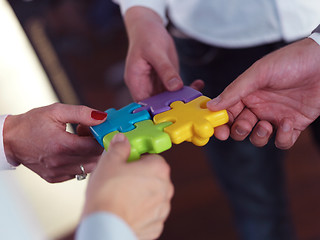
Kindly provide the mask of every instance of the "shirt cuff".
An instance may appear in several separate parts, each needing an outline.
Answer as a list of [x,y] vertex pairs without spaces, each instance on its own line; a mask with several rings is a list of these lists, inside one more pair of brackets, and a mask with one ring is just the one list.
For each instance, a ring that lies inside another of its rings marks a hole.
[[148,8],[154,11],[162,18],[164,25],[167,25],[168,21],[167,17],[166,16],[166,1],[164,0],[112,0],[116,3],[120,5],[120,8],[122,15],[125,15],[126,11],[130,8],[135,6],[139,6]]
[[130,240],[138,240],[134,233],[131,229],[126,222],[116,215],[111,213],[105,212],[97,212],[86,217],[80,224],[76,232],[76,240],[88,240],[86,239],[95,240],[117,240],[121,239]]
[[0,118],[0,170],[10,170],[15,169],[15,167],[8,163],[4,150],[3,135],[3,129],[5,120],[8,115],[1,115]]
[[309,37],[310,38],[314,40],[314,41],[320,45],[320,33],[316,32],[312,33]]

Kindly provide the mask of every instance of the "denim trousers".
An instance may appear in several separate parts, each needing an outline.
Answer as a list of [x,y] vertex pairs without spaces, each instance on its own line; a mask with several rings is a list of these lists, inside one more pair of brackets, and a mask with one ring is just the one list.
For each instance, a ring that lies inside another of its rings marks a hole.
[[[205,147],[210,164],[220,184],[230,203],[234,216],[235,223],[240,239],[247,240],[280,240],[295,239],[294,232],[288,208],[288,202],[285,185],[284,162],[284,152],[274,147],[274,140],[270,140],[267,146],[259,148],[252,145],[248,139],[239,143],[231,139],[222,142],[213,137]],[[208,45],[189,38],[182,38],[174,37],[177,50],[179,56],[181,76],[186,85],[197,79],[205,80],[205,86],[203,94],[211,98],[216,97],[229,84],[256,61],[270,52],[284,46],[285,42],[279,42],[255,47],[239,49],[226,49]]]

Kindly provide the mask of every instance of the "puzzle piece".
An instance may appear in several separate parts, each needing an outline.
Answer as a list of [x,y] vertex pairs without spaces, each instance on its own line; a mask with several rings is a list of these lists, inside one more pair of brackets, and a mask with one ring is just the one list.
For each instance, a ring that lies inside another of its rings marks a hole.
[[118,110],[116,110],[113,108],[107,110],[108,116],[106,121],[96,126],[91,126],[90,128],[94,136],[103,147],[103,137],[108,134],[115,131],[124,132],[132,131],[135,127],[134,126],[135,123],[149,119],[151,119],[150,114],[145,110],[137,113],[133,113],[134,110],[141,107],[141,105],[136,103],[132,103]]
[[186,103],[202,95],[200,92],[190,87],[184,86],[183,88],[177,91],[172,91],[174,92],[167,91],[157,95],[151,97],[147,99],[143,100],[138,103],[142,105],[142,107],[135,110],[134,109],[134,113],[136,113],[144,110],[148,110],[151,115],[153,116],[162,112],[163,112],[167,111],[171,109],[170,106],[171,103],[177,101],[182,101]]
[[202,146],[207,143],[214,132],[214,127],[222,125],[228,122],[228,115],[226,110],[223,110],[215,112],[210,111],[206,107],[206,103],[211,99],[205,96],[201,96],[187,103],[184,103],[180,101],[174,102],[169,106],[173,109],[154,116],[153,121],[157,124],[165,122],[170,122],[174,123],[163,130],[169,134],[173,143],[178,144],[184,141],[194,142],[193,143],[198,146]]
[[[155,125],[151,120],[146,120],[144,121],[138,122],[134,124],[136,128],[131,131],[123,133],[128,138],[131,145],[131,152],[128,161],[131,161],[139,159],[141,154],[146,153],[160,153],[171,148],[172,144],[169,135],[162,130],[173,123],[167,122]],[[103,138],[103,144],[105,149],[107,150],[113,137],[120,132],[117,131],[110,133]]]

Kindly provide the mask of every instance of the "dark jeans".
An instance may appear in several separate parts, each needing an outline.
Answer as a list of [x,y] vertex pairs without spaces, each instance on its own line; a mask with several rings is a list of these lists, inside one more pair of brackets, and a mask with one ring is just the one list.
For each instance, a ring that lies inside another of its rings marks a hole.
[[[214,170],[223,189],[228,197],[234,212],[236,225],[241,239],[252,240],[281,240],[294,239],[292,226],[288,208],[285,186],[285,178],[283,168],[283,151],[276,149],[272,140],[267,146],[260,148],[253,146],[248,139],[242,142],[238,142],[231,139],[224,142],[212,138],[206,146],[207,153]],[[193,80],[198,79],[204,80],[206,84],[203,94],[211,98],[216,96],[223,91],[225,87],[257,60],[273,50],[285,45],[284,41],[261,46],[243,49],[225,49],[211,46],[189,39],[175,38],[176,45],[180,60],[181,75],[186,84],[190,84]]]

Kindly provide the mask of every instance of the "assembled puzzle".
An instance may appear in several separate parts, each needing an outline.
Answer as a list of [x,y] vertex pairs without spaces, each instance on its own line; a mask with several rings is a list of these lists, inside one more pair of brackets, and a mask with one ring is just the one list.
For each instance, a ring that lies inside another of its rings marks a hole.
[[187,141],[199,146],[205,145],[214,132],[214,128],[224,124],[228,122],[228,115],[226,110],[214,112],[207,109],[206,104],[211,99],[202,95],[199,91],[195,90],[190,87],[184,86],[181,90],[170,92],[169,91],[153,96],[138,103],[132,103],[118,110],[112,108],[107,110],[108,116],[106,121],[99,125],[90,127],[94,136],[101,145],[107,150],[113,136],[120,132],[124,133],[129,140],[131,147],[131,152],[128,161],[133,161],[139,159],[141,154],[148,153],[160,153],[171,148],[172,143],[177,144]]

